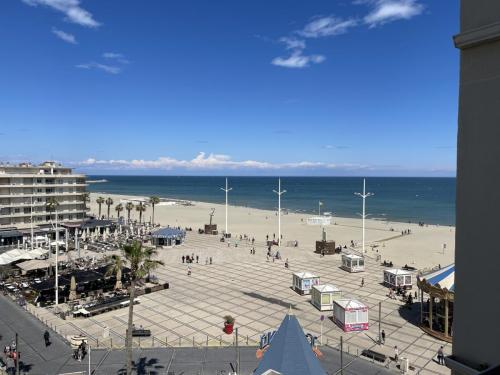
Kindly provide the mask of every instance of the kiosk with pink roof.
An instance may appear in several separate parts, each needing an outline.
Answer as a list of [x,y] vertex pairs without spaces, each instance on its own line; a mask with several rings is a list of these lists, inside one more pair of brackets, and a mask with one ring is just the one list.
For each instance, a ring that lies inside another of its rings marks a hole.
[[352,299],[342,299],[338,300],[334,300],[333,311],[333,320],[338,325],[346,332],[368,330],[369,326],[368,313],[368,307],[359,301]]

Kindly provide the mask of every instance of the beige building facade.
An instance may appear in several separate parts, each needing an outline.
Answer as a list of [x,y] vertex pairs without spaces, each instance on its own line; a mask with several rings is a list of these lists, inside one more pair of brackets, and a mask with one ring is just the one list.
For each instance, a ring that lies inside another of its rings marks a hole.
[[26,163],[15,165],[0,165],[0,229],[8,227],[26,228],[31,226],[32,221],[34,225],[46,224],[55,219],[55,214],[47,208],[47,202],[52,197],[56,199],[59,204],[57,211],[59,222],[65,222],[78,221],[84,219],[87,211],[85,200],[87,183],[85,175],[73,173],[71,168],[64,167],[54,162],[45,162],[39,165],[33,165]]

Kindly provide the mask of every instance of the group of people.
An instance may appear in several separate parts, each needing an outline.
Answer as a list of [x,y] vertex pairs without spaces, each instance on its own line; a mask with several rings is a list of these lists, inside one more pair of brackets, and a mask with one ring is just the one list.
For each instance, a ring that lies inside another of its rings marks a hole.
[[82,341],[78,347],[74,350],[73,357],[76,361],[77,360],[81,362],[83,360],[87,353],[87,345],[84,339]]
[[184,255],[181,257],[182,261],[182,263],[189,263],[187,264],[194,263],[196,260],[196,263],[199,263],[199,257],[197,254],[195,258],[194,252],[191,256],[189,255],[184,256]]
[[7,361],[11,361],[12,366],[8,366],[15,368],[17,365],[18,355],[17,351],[16,344],[15,342],[11,342],[13,343],[4,347],[4,354],[7,360]]
[[411,230],[409,229],[407,229],[403,231],[402,230],[401,235],[407,235],[411,234]]

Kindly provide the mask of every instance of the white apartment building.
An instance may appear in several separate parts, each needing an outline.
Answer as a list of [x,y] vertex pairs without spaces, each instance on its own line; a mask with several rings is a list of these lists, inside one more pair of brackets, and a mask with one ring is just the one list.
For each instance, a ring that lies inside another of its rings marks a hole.
[[16,165],[0,164],[0,228],[12,227],[23,228],[30,227],[32,219],[34,225],[45,224],[55,219],[55,213],[50,211],[46,206],[47,200],[51,197],[55,197],[59,204],[57,209],[59,222],[79,221],[85,218],[87,209],[84,200],[87,185],[85,175],[73,173],[71,168],[64,167],[54,162],[45,162],[37,166],[26,163]]

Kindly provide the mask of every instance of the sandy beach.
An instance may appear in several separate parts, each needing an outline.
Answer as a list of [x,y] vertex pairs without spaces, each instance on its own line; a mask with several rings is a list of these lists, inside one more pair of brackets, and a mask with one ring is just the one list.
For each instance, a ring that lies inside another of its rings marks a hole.
[[[367,255],[375,258],[379,253],[382,260],[392,261],[397,266],[410,265],[419,269],[449,264],[454,261],[455,236],[455,228],[448,226],[428,225],[422,227],[416,224],[366,219],[366,241]],[[172,204],[161,203],[155,207],[155,222],[165,226],[189,227],[196,231],[208,223],[211,210],[215,209],[213,220],[218,226],[219,233],[223,231],[225,226],[225,205],[192,201],[192,205]],[[278,237],[278,212],[230,205],[228,211],[228,229],[234,238],[245,234],[262,243],[268,234],[271,239],[274,233]],[[321,239],[321,227],[308,225],[306,219],[312,215],[293,213],[282,214],[281,225],[284,245],[288,241],[298,241],[303,256],[318,256],[313,253],[315,241]],[[325,227],[327,239],[336,241],[337,245],[350,246],[351,240],[355,242],[357,250],[361,250],[362,232],[362,219],[333,217],[331,225]],[[121,203],[148,198],[135,196],[91,193],[90,212],[97,215],[99,206],[94,202],[98,196],[111,197],[114,202],[111,212],[111,217],[116,217],[115,205]],[[149,221],[152,216],[152,210],[149,205],[142,219]],[[131,220],[139,220],[139,214],[134,209],[131,213]],[[282,251],[285,257],[291,249],[284,247]],[[401,235],[407,228],[412,232],[408,235]],[[101,211],[106,216],[107,208],[104,204]],[[122,211],[121,215],[127,218],[127,211]],[[443,244],[447,244],[444,251]],[[376,245],[373,249],[370,245]]]

